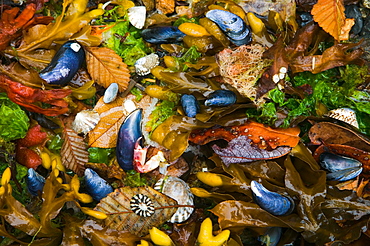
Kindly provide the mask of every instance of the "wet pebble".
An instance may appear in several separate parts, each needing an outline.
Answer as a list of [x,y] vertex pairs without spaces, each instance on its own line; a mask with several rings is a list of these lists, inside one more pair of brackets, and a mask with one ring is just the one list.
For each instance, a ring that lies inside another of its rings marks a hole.
[[116,98],[118,93],[118,90],[119,88],[117,83],[113,83],[109,85],[104,94],[104,95],[103,99],[104,103],[109,103],[113,102]]

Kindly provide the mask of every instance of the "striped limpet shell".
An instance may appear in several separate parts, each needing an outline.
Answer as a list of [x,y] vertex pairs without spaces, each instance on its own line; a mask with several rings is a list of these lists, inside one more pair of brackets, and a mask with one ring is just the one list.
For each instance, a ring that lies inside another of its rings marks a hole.
[[155,209],[152,201],[148,196],[141,194],[137,194],[131,198],[130,205],[131,210],[136,214],[142,217],[149,217],[153,215],[155,211]]
[[328,117],[336,119],[342,121],[351,125],[357,128],[359,128],[358,122],[356,116],[356,114],[354,110],[349,108],[339,108],[329,111],[327,114]]

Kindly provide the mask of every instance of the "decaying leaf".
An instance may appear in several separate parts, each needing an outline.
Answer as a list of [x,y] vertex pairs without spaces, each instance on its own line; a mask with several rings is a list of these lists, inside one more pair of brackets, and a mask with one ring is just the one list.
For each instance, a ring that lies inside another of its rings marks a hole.
[[155,3],[156,3],[156,7],[159,12],[163,14],[169,14],[174,12],[175,8],[175,1],[173,0],[156,0]]
[[[104,220],[105,226],[112,229],[128,231],[138,236],[144,236],[148,234],[150,229],[155,226],[155,227],[159,226],[171,218],[176,211],[177,202],[171,198],[149,187],[129,187],[128,186],[117,189],[99,202],[95,208],[95,210],[101,211],[107,214],[109,217]],[[140,203],[144,204],[142,206],[136,207]]]
[[334,37],[338,41],[344,40],[348,40],[349,36],[349,32],[354,24],[354,19],[346,19],[345,14],[345,9],[344,5],[343,0],[319,0],[313,7],[311,13],[315,21],[327,32]]
[[249,121],[244,124],[236,126],[218,127],[207,129],[195,130],[191,133],[189,137],[189,141],[198,144],[203,145],[212,141],[220,139],[230,141],[242,135],[246,136],[254,142],[252,143],[259,146],[257,147],[264,149],[269,148],[274,149],[280,146],[286,146],[293,147],[297,145],[300,139],[299,135],[300,129],[296,127],[294,128],[286,128],[288,129],[278,128],[274,129],[268,126],[255,122]]
[[126,64],[121,60],[123,59],[112,50],[108,48],[90,47],[86,47],[86,58],[87,68],[89,73],[96,83],[106,88],[112,83],[117,83],[119,87],[119,91],[122,92],[126,90],[130,77],[129,71]]
[[76,173],[80,176],[84,175],[83,174],[85,169],[85,165],[88,161],[88,156],[87,147],[82,137],[79,136],[76,132],[71,129],[66,127],[63,133],[63,137],[64,141],[61,149],[62,163],[66,168],[70,169]]
[[252,140],[245,136],[239,136],[229,142],[227,148],[221,148],[217,145],[213,145],[212,148],[215,152],[215,153],[219,155],[222,160],[226,165],[230,165],[232,163],[237,163],[250,162],[258,160],[274,159],[285,155],[289,153],[291,149],[290,147],[278,147],[275,149],[270,151],[258,148],[258,147],[252,144]]
[[319,122],[312,126],[308,133],[310,139],[313,144],[339,144],[351,146],[355,148],[370,152],[370,142],[367,138],[356,132],[342,126],[333,123],[327,122]]
[[117,135],[120,127],[126,116],[123,110],[122,104],[125,98],[120,97],[111,103],[107,104],[103,103],[103,96],[95,106],[94,110],[99,113],[101,119],[92,131],[89,132],[89,140],[88,145],[91,147],[108,148],[112,148],[116,147]]

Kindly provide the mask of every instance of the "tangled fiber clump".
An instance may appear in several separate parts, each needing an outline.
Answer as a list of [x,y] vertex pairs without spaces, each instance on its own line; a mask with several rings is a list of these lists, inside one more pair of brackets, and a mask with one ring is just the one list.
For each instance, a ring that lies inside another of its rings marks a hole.
[[256,96],[256,83],[262,74],[265,69],[272,64],[272,61],[267,59],[263,59],[262,56],[265,50],[263,46],[259,44],[253,44],[249,45],[243,45],[233,50],[228,48],[218,53],[217,58],[217,62],[220,68],[220,73],[223,78],[225,82],[233,86],[242,95],[251,99],[251,100],[255,100]]

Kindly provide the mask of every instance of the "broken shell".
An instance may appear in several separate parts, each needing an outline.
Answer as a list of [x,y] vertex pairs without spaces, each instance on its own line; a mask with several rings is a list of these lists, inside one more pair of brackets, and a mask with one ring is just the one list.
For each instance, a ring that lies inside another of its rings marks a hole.
[[327,113],[327,116],[344,122],[349,124],[357,128],[359,128],[358,122],[356,116],[356,114],[354,110],[349,108],[340,108],[338,109],[332,110]]
[[72,124],[72,129],[79,134],[82,133],[85,135],[90,131],[95,128],[95,127],[98,123],[100,119],[100,117],[99,113],[93,110],[82,110],[76,115],[74,120]]
[[179,207],[176,212],[171,218],[168,222],[175,223],[181,223],[187,220],[195,209],[192,207],[194,204],[193,199],[193,195],[190,191],[189,185],[181,179],[171,176],[167,178],[161,179],[155,184],[154,189],[172,198],[177,201],[179,205],[189,205],[189,207]]
[[159,65],[159,57],[157,54],[153,53],[151,54],[146,56],[139,59],[135,62],[135,69],[137,74],[141,76],[144,76],[150,73],[151,69]]
[[117,83],[113,83],[109,85],[104,94],[104,95],[103,99],[104,103],[109,103],[113,102],[116,98],[118,93],[118,90],[119,88]]
[[146,7],[144,6],[136,6],[128,9],[128,18],[131,24],[135,27],[139,29],[142,29],[145,23],[146,17]]

